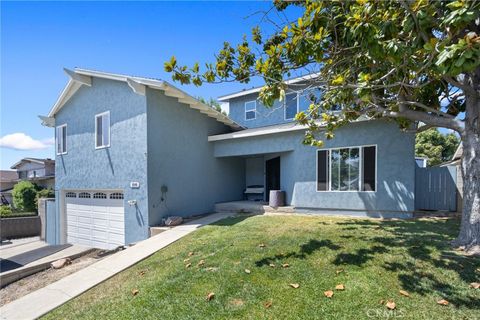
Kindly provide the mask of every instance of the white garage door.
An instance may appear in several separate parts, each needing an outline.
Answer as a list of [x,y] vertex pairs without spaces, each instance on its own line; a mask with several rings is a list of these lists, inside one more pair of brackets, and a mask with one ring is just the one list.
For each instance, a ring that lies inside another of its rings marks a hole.
[[65,194],[67,229],[67,242],[73,244],[78,244],[103,249],[113,249],[125,243],[124,238],[124,201],[122,192],[92,191],[70,191]]

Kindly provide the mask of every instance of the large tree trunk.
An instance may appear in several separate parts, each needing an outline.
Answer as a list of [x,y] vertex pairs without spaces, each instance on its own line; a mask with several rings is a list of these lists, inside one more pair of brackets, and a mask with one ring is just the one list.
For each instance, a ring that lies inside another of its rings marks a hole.
[[466,113],[465,130],[462,135],[463,153],[461,164],[462,175],[463,179],[463,208],[460,234],[454,242],[455,246],[465,247],[466,250],[475,253],[480,253],[480,98],[476,95],[467,96],[467,106]]

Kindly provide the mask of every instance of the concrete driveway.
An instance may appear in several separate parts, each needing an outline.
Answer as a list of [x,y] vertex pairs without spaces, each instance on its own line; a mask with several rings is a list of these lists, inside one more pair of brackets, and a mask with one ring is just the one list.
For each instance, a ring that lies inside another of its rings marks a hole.
[[59,259],[69,257],[76,257],[85,253],[91,250],[89,247],[76,245],[49,245],[37,237],[32,238],[3,241],[0,247],[0,281],[2,287],[24,277],[50,267],[50,263]]

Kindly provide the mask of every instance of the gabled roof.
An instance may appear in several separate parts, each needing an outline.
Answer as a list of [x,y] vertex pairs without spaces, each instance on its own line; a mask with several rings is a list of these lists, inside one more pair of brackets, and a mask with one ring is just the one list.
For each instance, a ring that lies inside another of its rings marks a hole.
[[[253,88],[249,89],[240,91],[235,93],[218,97],[217,100],[223,102],[229,101],[231,99],[247,95],[254,93],[260,92],[263,86]],[[296,84],[301,82],[311,80],[319,77],[319,73],[313,73],[311,74],[310,74],[294,78],[284,81],[285,84],[288,85]]]
[[17,171],[5,170],[0,170],[0,182],[12,182],[18,180],[18,175]]
[[451,160],[456,160],[461,159],[463,152],[463,146],[461,142],[460,143],[455,152]]
[[55,160],[53,160],[49,158],[44,159],[40,158],[24,158],[22,159],[11,166],[11,169],[16,169],[21,165],[25,163],[35,163],[40,164],[55,163]]
[[124,82],[137,94],[141,95],[145,95],[147,87],[154,89],[163,91],[165,95],[177,98],[179,102],[187,105],[191,108],[196,110],[234,129],[242,129],[244,128],[225,115],[200,101],[165,81],[157,79],[133,76],[103,72],[85,69],[75,68],[74,70],[64,69],[67,74],[70,78],[67,84],[49,113],[47,117],[40,116],[43,125],[50,126],[55,126],[54,117],[55,115],[75,93],[81,86],[91,86],[91,81],[92,77]]

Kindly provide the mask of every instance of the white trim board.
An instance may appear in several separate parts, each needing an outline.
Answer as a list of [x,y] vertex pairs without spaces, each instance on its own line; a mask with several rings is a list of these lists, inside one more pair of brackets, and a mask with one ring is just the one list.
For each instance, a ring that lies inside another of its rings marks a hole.
[[[213,135],[208,137],[208,141],[213,142],[211,141],[216,141],[234,139],[265,135],[271,134],[275,134],[285,132],[305,130],[309,128],[306,126],[293,123],[288,123],[286,124],[282,124],[263,127],[253,128],[239,131],[231,133],[217,135]],[[320,124],[319,122],[319,126],[323,126]]]

